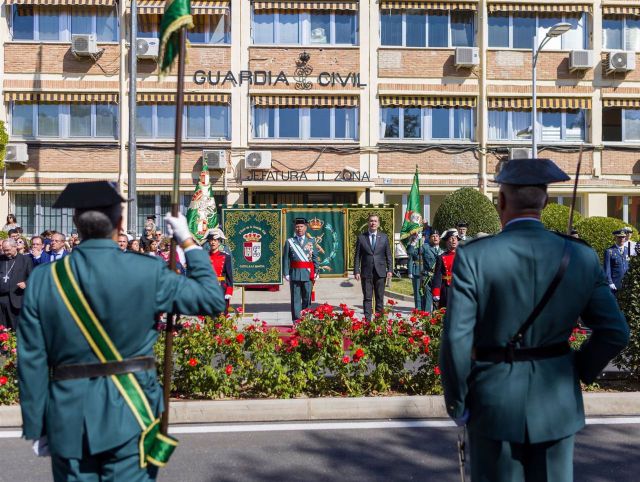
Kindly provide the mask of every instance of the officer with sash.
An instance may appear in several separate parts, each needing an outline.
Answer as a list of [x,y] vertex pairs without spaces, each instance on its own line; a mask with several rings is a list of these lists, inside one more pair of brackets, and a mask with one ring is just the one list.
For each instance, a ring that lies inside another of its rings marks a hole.
[[433,297],[432,293],[433,281],[435,274],[435,268],[437,260],[445,251],[439,246],[440,242],[440,232],[434,228],[431,232],[429,237],[428,244],[424,244],[421,251],[422,255],[423,275],[421,289],[424,307],[423,310],[430,312],[433,310]]
[[622,229],[612,232],[615,239],[615,243],[604,251],[604,269],[610,289],[615,293],[622,288],[622,282],[625,275],[629,268],[630,252],[626,243],[626,232]]
[[111,182],[95,181],[67,185],[53,208],[74,208],[74,223],[83,242],[70,255],[34,270],[27,286],[18,331],[18,373],[24,437],[33,441],[37,455],[51,455],[54,481],[104,480],[145,481],[155,479],[158,467],[165,464],[178,442],[159,433],[159,418],[163,410],[162,390],[157,378],[153,348],[158,335],[156,324],[162,313],[174,311],[182,314],[219,313],[225,310],[224,296],[207,255],[192,239],[184,216],[165,218],[169,231],[185,251],[189,269],[187,277],[176,274],[157,258],[120,250],[116,241],[119,232],[123,231],[122,208],[123,199]]
[[[546,230],[540,220],[541,212],[548,200],[547,184],[569,180],[568,176],[549,159],[514,159],[507,162],[495,179],[500,185],[498,205],[503,230],[499,234],[469,241],[457,252],[441,343],[440,365],[447,412],[460,426],[468,423],[472,480],[497,482],[542,481],[568,482],[573,480],[573,453],[575,433],[586,425],[580,383],[591,384],[606,365],[629,343],[629,328],[613,296],[594,250],[578,239]],[[568,340],[578,317],[593,333],[577,352],[572,352]]]
[[317,249],[313,239],[306,236],[307,226],[307,219],[299,217],[295,219],[294,224],[295,235],[285,241],[283,256],[283,271],[285,278],[290,283],[292,321],[300,318],[300,312],[310,306],[312,299],[313,284],[318,277],[318,260]]

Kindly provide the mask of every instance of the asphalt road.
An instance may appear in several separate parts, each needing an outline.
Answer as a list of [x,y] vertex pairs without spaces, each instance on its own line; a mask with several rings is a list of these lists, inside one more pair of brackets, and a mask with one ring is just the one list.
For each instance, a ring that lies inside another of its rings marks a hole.
[[[296,430],[272,431],[273,425],[266,424],[257,428],[235,426],[240,432],[223,433],[177,434],[181,444],[167,468],[161,471],[159,481],[211,482],[244,481],[368,481],[413,480],[446,482],[459,480],[455,447],[457,428],[394,428],[384,427],[365,429],[352,427],[334,430],[306,430],[304,426]],[[640,444],[640,426],[636,423],[589,425],[578,435],[575,458],[575,480],[593,482],[635,482],[640,472],[640,459],[637,455]],[[0,481],[38,482],[51,480],[47,459],[39,459],[32,455],[29,445],[25,441],[14,438],[0,438]]]

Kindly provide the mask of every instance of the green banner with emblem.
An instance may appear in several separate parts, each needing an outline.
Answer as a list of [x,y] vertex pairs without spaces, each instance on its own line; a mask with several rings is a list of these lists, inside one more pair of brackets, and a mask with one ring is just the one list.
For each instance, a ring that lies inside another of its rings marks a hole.
[[232,255],[234,286],[245,286],[282,283],[282,209],[248,208],[223,208],[222,213],[224,231],[227,238],[226,243],[226,250]]
[[343,277],[346,273],[346,267],[344,247],[346,212],[346,208],[329,207],[325,208],[283,208],[283,214],[283,239],[293,236],[295,218],[300,217],[306,218],[308,222],[307,237],[313,239],[318,251],[319,272],[321,276],[336,276]]
[[394,207],[357,207],[357,208],[347,208],[347,219],[346,238],[348,258],[348,269],[353,271],[355,252],[355,243],[358,235],[368,230],[368,218],[370,214],[375,213],[379,215],[380,221],[379,230],[387,235],[391,244],[392,258],[394,255]]

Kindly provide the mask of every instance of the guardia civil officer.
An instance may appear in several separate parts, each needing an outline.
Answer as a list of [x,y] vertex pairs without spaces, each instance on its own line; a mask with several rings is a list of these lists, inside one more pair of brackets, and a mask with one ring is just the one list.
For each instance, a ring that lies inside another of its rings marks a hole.
[[[502,233],[468,242],[458,250],[442,338],[440,362],[447,412],[459,425],[468,422],[471,453],[471,469],[473,482],[571,481],[574,435],[585,423],[580,382],[591,383],[612,358],[622,350],[629,340],[629,328],[609,288],[596,252],[580,240],[546,230],[540,221],[540,214],[548,200],[546,184],[570,179],[549,159],[515,159],[507,162],[495,179],[500,185],[498,206],[503,227]],[[567,341],[579,316],[593,332],[579,351],[572,353]]]
[[170,231],[185,251],[189,268],[187,277],[172,272],[160,259],[120,250],[116,242],[118,234],[123,230],[122,205],[123,199],[111,183],[98,181],[67,185],[53,208],[75,208],[74,221],[83,242],[67,257],[35,268],[28,282],[18,330],[18,372],[24,438],[35,441],[34,448],[40,456],[51,453],[53,476],[56,481],[78,480],[143,481],[156,479],[157,466],[164,463],[163,451],[176,445],[174,441],[158,433],[159,417],[163,410],[162,389],[158,383],[153,348],[158,335],[156,324],[160,313],[173,311],[182,314],[219,313],[225,310],[224,297],[207,255],[192,239],[184,216],[165,218]]
[[417,234],[413,234],[410,238],[407,246],[408,262],[407,266],[408,276],[412,281],[412,285],[414,297],[414,307],[418,310],[425,310],[424,297],[421,290],[423,271],[424,271],[422,254],[423,250],[423,245],[421,237]]
[[422,261],[423,269],[422,290],[422,294],[424,298],[424,306],[423,310],[429,311],[429,312],[433,310],[433,297],[432,293],[433,281],[435,274],[435,268],[437,260],[444,252],[440,246],[440,234],[438,230],[434,228],[430,234],[428,244],[422,245]]
[[301,310],[308,308],[311,304],[313,284],[318,277],[318,255],[314,240],[306,235],[307,227],[307,219],[299,217],[294,220],[294,235],[286,240],[283,251],[283,272],[290,285],[291,303],[291,313],[293,321],[299,319]]
[[604,255],[604,269],[610,288],[613,292],[617,292],[622,286],[622,281],[629,267],[629,261],[630,253],[627,244],[625,243],[627,234],[623,229],[617,230],[612,233],[614,237],[615,241],[613,245],[605,250]]

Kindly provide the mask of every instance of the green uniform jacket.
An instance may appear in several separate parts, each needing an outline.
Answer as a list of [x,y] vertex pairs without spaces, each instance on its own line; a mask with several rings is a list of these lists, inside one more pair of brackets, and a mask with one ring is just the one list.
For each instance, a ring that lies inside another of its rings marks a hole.
[[429,273],[433,273],[437,259],[444,251],[438,246],[433,246],[426,244],[422,246],[422,255],[424,271],[425,277]]
[[[587,245],[577,240],[547,231],[539,221],[523,220],[510,224],[498,235],[469,242],[457,251],[452,285],[442,338],[440,363],[447,410],[451,417],[461,417],[466,407],[470,413],[469,427],[489,439],[524,443],[526,430],[530,443],[556,440],[573,434],[584,426],[584,410],[579,380],[590,384],[612,358],[629,342],[629,328],[606,281],[596,253]],[[579,316],[592,331],[592,335],[579,352],[537,361],[505,363],[471,362],[472,347],[504,347],[530,314],[549,285],[559,266],[565,240],[569,238],[572,248],[570,263],[554,295],[525,335],[523,346],[536,347],[567,341]]]
[[[81,458],[84,433],[92,454],[111,449],[129,441],[141,431],[130,409],[110,378],[104,377],[49,382],[49,368],[59,365],[99,362],[59,296],[52,277],[52,263],[35,268],[28,283],[18,326],[18,372],[24,437],[35,440],[46,433],[52,454],[67,458]],[[155,326],[158,313],[174,311],[182,314],[219,313],[225,310],[224,297],[207,255],[203,250],[189,250],[186,254],[189,269],[188,278],[172,272],[159,258],[121,251],[111,239],[95,239],[83,242],[71,253],[71,262],[75,276],[91,307],[123,357],[153,356],[153,347],[158,335]],[[162,390],[156,378],[156,369],[135,374],[156,415],[163,411]]]
[[318,272],[318,257],[317,248],[313,239],[305,236],[305,240],[301,246],[297,241],[297,237],[288,238],[285,242],[283,253],[283,274],[286,276],[290,276],[290,281],[310,281],[310,273],[308,269],[304,268],[295,268],[291,267],[291,262],[300,260],[296,255],[294,251],[290,246],[290,241],[299,245],[307,256],[308,260],[314,264],[314,268],[316,275]]
[[422,276],[424,269],[423,270],[422,256],[424,245],[417,246],[419,245],[415,244],[410,244],[407,246],[408,262],[408,274],[416,276]]

